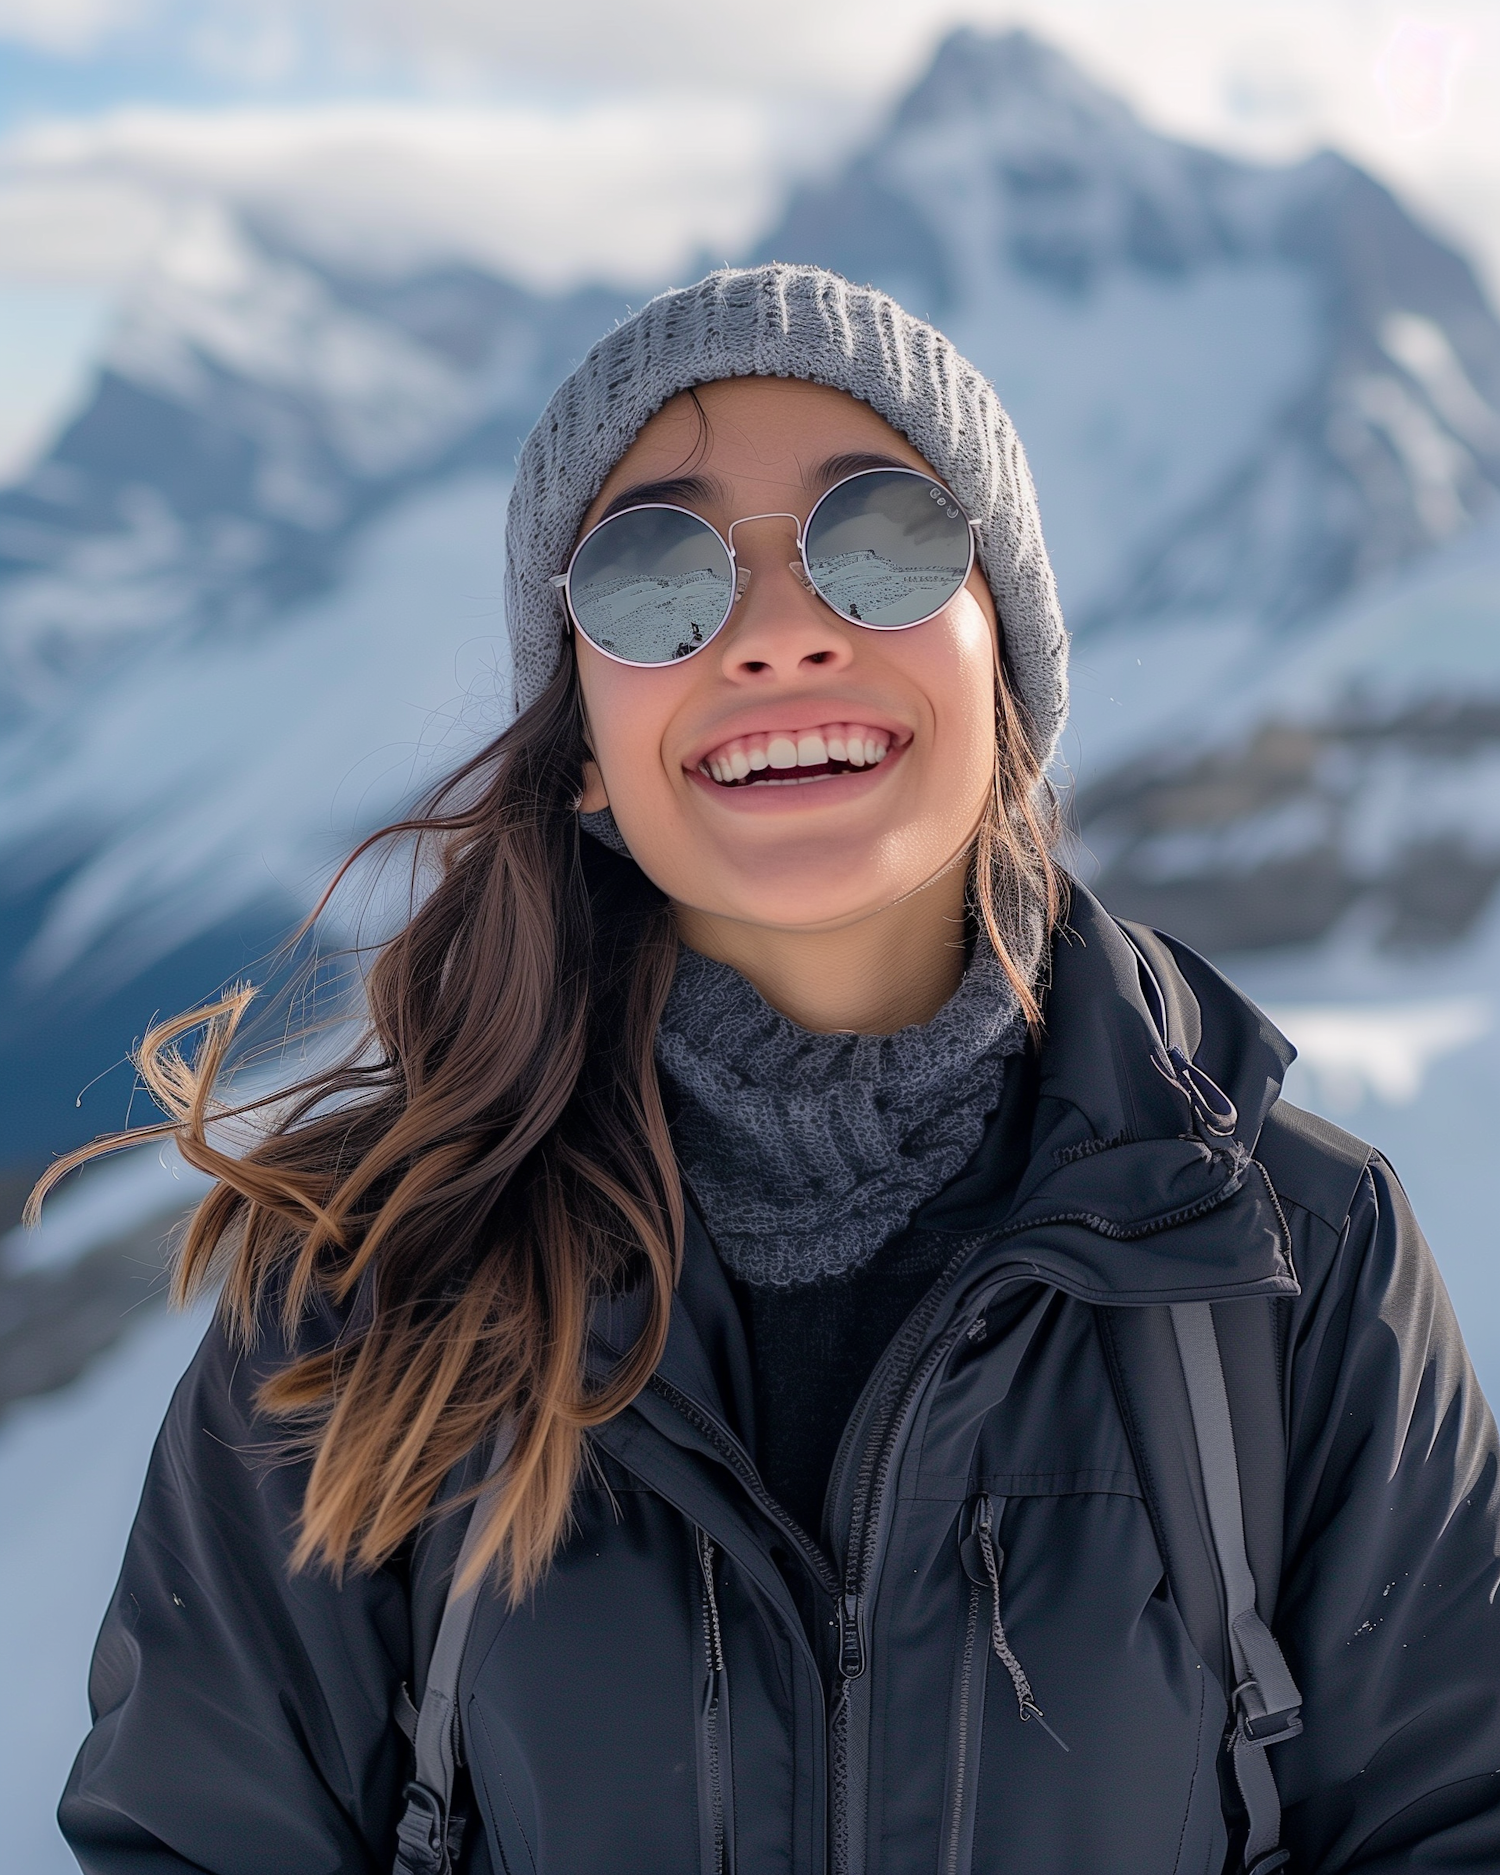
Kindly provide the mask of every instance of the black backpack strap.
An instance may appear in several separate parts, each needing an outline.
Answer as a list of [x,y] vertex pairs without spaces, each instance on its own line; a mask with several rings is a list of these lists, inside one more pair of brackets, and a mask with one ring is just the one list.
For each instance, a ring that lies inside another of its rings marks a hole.
[[1288,1859],[1280,1849],[1280,1805],[1265,1749],[1300,1731],[1300,1695],[1268,1625],[1279,1581],[1286,1448],[1280,1397],[1279,1316],[1273,1299],[1254,1298],[1228,1303],[1100,1309],[1096,1312],[1115,1390],[1173,1596],[1193,1643],[1231,1695],[1235,1719],[1229,1751],[1248,1826],[1243,1865],[1248,1875],[1269,1875]]
[[[1283,1396],[1285,1304],[1272,1297],[1236,1301],[1095,1310],[1107,1361],[1169,1583],[1189,1636],[1233,1698],[1230,1757],[1246,1816],[1245,1875],[1269,1875],[1289,1860],[1280,1846],[1280,1804],[1266,1749],[1301,1732],[1300,1694],[1270,1628],[1280,1584],[1287,1457]],[[1297,1204],[1337,1234],[1344,1226],[1372,1148],[1325,1121],[1277,1100],[1264,1120],[1254,1147],[1254,1158],[1280,1202]],[[1121,924],[1137,954],[1142,990],[1169,1061],[1196,1065],[1203,1038],[1199,1008],[1183,972],[1192,953],[1140,925]]]
[[1301,1733],[1301,1695],[1277,1642],[1256,1608],[1256,1585],[1247,1551],[1241,1492],[1241,1472],[1213,1309],[1208,1303],[1172,1304],[1169,1310],[1188,1395],[1209,1521],[1225,1600],[1225,1615],[1232,1666],[1235,1727],[1230,1751],[1248,1822],[1244,1861],[1249,1875],[1267,1875],[1289,1859],[1280,1848],[1281,1813],[1276,1783],[1265,1754],[1268,1747]]
[[483,1575],[467,1583],[464,1578],[483,1528],[483,1518],[478,1515],[509,1452],[510,1439],[501,1438],[486,1471],[487,1490],[469,1510],[463,1539],[455,1561],[419,1704],[415,1707],[405,1686],[400,1689],[394,1720],[413,1743],[414,1771],[404,1790],[404,1812],[397,1826],[397,1849],[392,1875],[451,1875],[456,1868],[467,1818],[454,1800],[458,1771],[463,1761],[458,1682],[474,1615],[486,1584]]

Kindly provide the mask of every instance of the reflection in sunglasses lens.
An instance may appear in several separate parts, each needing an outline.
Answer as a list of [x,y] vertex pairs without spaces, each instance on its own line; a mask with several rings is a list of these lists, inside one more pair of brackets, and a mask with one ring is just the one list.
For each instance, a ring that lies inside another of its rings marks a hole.
[[733,594],[733,573],[725,547],[709,525],[687,511],[665,507],[645,507],[625,512],[601,524],[581,545],[570,572],[569,597],[577,625],[597,647],[617,657],[636,664],[668,664],[691,654],[717,631],[728,615]]
[[900,628],[916,624],[938,612],[962,586],[971,566],[971,535],[967,518],[947,491],[924,476],[900,471],[871,471],[839,483],[822,499],[810,520],[807,535],[807,566],[819,594],[839,615],[871,627]]

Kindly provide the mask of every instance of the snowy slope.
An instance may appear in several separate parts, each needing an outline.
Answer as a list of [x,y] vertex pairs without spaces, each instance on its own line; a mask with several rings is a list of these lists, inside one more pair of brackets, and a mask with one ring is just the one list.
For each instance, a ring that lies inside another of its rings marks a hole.
[[[1420,953],[1467,939],[1485,913],[1500,877],[1500,524],[1493,520],[1404,572],[1374,584],[1322,617],[1293,644],[1229,632],[1216,639],[1216,659],[1188,655],[1178,629],[1145,630],[1081,647],[1074,745],[1084,756],[1076,807],[1097,887],[1113,907],[1168,927],[1213,954],[1351,936],[1424,969]],[[1167,695],[1170,738],[1155,730],[1143,747],[1128,728]]]
[[336,585],[284,607],[270,629],[162,632],[137,645],[106,682],[83,685],[64,721],[40,710],[0,744],[0,795],[8,801],[7,836],[21,850],[42,848],[57,827],[90,825],[95,841],[52,892],[39,927],[13,966],[21,983],[41,988],[84,966],[92,981],[126,978],[171,944],[213,930],[251,894],[277,893],[288,906],[304,903],[359,828],[393,811],[421,780],[503,725],[510,709],[501,591],[507,477],[473,469],[426,480],[392,499],[375,526],[352,542]]

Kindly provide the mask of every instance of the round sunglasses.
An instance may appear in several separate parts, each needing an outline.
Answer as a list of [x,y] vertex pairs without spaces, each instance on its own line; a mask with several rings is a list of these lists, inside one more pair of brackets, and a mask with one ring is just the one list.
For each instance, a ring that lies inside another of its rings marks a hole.
[[832,485],[814,506],[804,526],[794,514],[750,515],[735,520],[724,537],[704,518],[675,504],[647,503],[620,511],[597,523],[577,545],[566,572],[554,577],[576,629],[602,654],[620,663],[647,668],[680,662],[705,648],[723,627],[748,583],[749,571],[738,566],[733,543],[734,529],[750,521],[784,517],[798,523],[798,560],[790,564],[812,591],[842,619],[874,630],[902,630],[926,622],[942,610],[966,582],[975,560],[975,527],[947,489],[920,470],[876,468],[857,472]]

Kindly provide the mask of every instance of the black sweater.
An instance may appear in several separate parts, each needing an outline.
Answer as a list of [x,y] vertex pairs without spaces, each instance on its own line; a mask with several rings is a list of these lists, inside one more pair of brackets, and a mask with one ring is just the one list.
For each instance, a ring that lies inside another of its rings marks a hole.
[[750,1347],[753,1375],[757,1461],[764,1483],[807,1532],[817,1538],[822,1529],[824,1493],[840,1440],[864,1386],[885,1349],[954,1252],[954,1237],[928,1228],[980,1197],[999,1209],[1007,1209],[1029,1160],[1037,1083],[1035,1055],[1030,1051],[1008,1063],[998,1108],[989,1118],[980,1147],[967,1167],[867,1262],[848,1273],[791,1288],[731,1280]]

